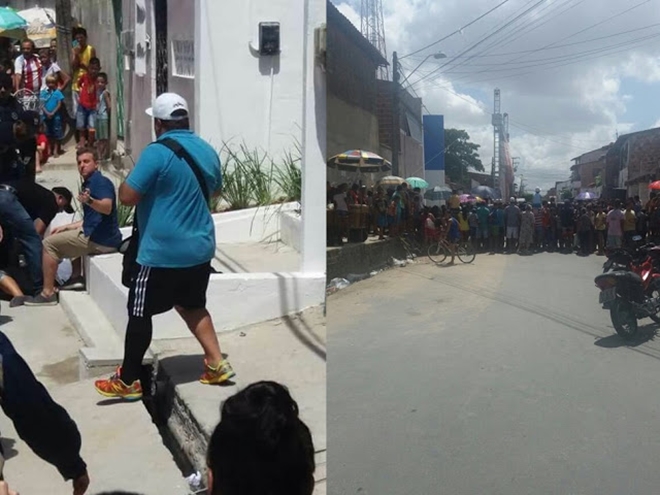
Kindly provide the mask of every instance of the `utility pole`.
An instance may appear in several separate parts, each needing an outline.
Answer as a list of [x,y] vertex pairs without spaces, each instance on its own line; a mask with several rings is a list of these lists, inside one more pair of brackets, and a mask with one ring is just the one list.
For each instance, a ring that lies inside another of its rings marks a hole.
[[[66,70],[70,72],[71,63],[72,41],[72,19],[71,0],[56,0],[55,10],[56,12],[57,34],[57,63]],[[71,94],[71,85],[70,83],[64,91],[65,101],[69,115],[73,115],[73,104]]]
[[400,77],[397,54],[396,50],[393,54],[393,86],[392,111],[393,115],[392,144],[392,172],[394,176],[399,176],[399,159],[400,137],[400,92],[399,83]]

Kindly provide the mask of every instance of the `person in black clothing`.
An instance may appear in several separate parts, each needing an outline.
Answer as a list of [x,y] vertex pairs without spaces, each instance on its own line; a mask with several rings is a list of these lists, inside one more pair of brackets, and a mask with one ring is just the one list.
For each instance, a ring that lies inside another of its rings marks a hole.
[[35,181],[36,140],[35,134],[39,121],[39,115],[33,112],[24,112],[17,100],[11,94],[12,82],[10,76],[0,73],[0,217],[4,225],[8,226],[21,244],[32,279],[39,293],[42,284],[41,255],[42,249],[41,240],[28,213],[18,200],[17,191],[24,184]]
[[55,187],[49,190],[41,185],[33,182],[26,182],[17,188],[17,196],[19,201],[34,222],[35,229],[42,238],[46,230],[56,215],[61,212],[65,212],[69,214],[73,214],[72,200],[73,196],[70,190],[64,187]]
[[573,246],[573,236],[575,224],[575,212],[569,200],[566,200],[560,211],[560,218],[562,230],[562,233],[560,241],[560,249],[568,250],[571,251]]
[[73,480],[73,495],[84,495],[90,483],[86,464],[80,455],[81,445],[81,437],[77,426],[65,409],[55,402],[42,384],[38,381],[28,365],[16,350],[6,335],[0,331],[0,356],[1,360],[0,391],[0,406],[5,414],[12,422],[19,436],[35,454],[56,468],[65,480]]

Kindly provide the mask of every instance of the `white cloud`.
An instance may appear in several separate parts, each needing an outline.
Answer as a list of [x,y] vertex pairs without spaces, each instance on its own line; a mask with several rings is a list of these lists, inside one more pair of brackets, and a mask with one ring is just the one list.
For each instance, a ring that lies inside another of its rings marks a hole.
[[[481,148],[482,161],[490,167],[493,144],[491,121],[494,87],[500,87],[502,94],[502,111],[510,114],[512,155],[521,157],[525,180],[547,189],[568,175],[571,158],[609,143],[619,134],[639,129],[643,122],[652,122],[658,115],[638,113],[654,111],[650,105],[644,106],[646,100],[655,101],[660,90],[660,58],[657,54],[659,28],[648,27],[660,21],[660,10],[650,2],[624,15],[614,16],[631,7],[617,0],[574,2],[559,0],[542,5],[530,16],[511,26],[469,53],[478,57],[452,59],[466,49],[509,21],[529,4],[524,0],[513,0],[463,32],[414,56],[404,56],[448,34],[495,6],[491,0],[383,0],[388,58],[395,49],[403,59],[404,72],[412,70],[428,55],[440,49],[450,57],[446,60],[428,59],[410,79],[412,83],[449,61],[449,65],[424,82],[414,85],[430,112],[444,114],[446,125],[466,129]],[[339,9],[360,29],[360,0],[336,0]],[[637,93],[625,87],[627,79],[648,85],[648,94]],[[635,122],[626,112],[635,109]]]

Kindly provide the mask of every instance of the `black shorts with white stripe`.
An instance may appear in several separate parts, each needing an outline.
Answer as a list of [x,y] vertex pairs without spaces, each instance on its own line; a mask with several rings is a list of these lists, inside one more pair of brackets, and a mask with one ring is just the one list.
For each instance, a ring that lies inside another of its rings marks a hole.
[[187,309],[201,309],[206,307],[206,293],[211,272],[210,261],[203,264],[186,268],[160,268],[148,267],[139,265],[129,291],[128,306],[129,317],[149,317],[166,312],[177,306]]

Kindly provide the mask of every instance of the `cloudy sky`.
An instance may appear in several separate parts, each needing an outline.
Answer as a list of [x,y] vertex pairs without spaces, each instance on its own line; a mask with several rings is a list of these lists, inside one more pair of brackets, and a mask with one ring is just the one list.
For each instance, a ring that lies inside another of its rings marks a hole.
[[[506,0],[382,0],[388,59],[394,50],[400,55],[405,77],[428,56],[440,51],[448,56],[443,60],[427,59],[407,81],[423,100],[427,113],[445,114],[445,127],[465,128],[481,147],[481,158],[489,171],[493,152],[493,130],[490,124],[493,110],[493,91],[498,86],[502,95],[502,112],[509,113],[512,155],[522,159],[520,170],[528,187],[553,187],[555,181],[568,179],[571,158],[609,143],[619,134],[660,126],[660,0],[511,0],[463,31],[414,55],[408,55],[458,30]],[[332,0],[341,12],[360,29],[360,0]]]

